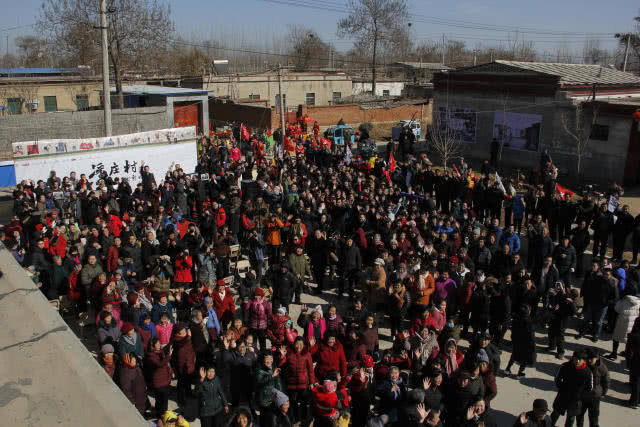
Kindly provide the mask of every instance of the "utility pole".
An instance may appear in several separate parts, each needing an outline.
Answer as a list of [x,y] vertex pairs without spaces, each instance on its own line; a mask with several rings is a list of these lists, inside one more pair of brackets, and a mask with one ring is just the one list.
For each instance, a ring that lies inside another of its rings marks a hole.
[[473,66],[476,66],[477,62],[477,50],[474,49],[473,54],[474,52],[473,61]]
[[281,129],[281,148],[284,149],[284,140],[286,131],[285,130],[285,120],[284,115],[285,117],[284,104],[282,90],[282,78],[281,76],[282,72],[282,68],[280,64],[278,64],[278,76],[279,96]]
[[443,33],[442,40],[442,60],[441,58],[442,63],[441,65],[445,66],[445,36]]
[[6,53],[8,59],[9,51],[9,35],[7,35],[6,38]]
[[108,44],[108,40],[106,12],[106,0],[100,0],[100,23],[102,39],[102,56],[103,68],[102,72],[103,76],[103,99],[105,136],[109,137],[112,136],[111,104],[110,96],[109,69]]
[[627,42],[625,48],[624,59],[623,68],[623,72],[626,72],[626,70],[628,59],[628,53],[630,45],[630,38],[631,38],[630,34],[627,34],[626,37],[627,40],[625,41]]

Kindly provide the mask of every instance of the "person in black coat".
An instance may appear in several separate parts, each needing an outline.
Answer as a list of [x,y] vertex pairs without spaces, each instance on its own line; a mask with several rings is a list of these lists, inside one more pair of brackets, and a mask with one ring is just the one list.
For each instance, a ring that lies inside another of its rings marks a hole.
[[354,243],[352,238],[348,238],[342,256],[341,261],[343,268],[343,279],[340,283],[338,291],[338,296],[342,296],[345,290],[345,285],[352,300],[355,294],[355,289],[358,283],[361,272],[362,264],[362,260],[360,250]]
[[444,400],[447,412],[445,425],[460,426],[466,420],[467,410],[474,401],[481,396],[475,395],[470,384],[471,374],[467,371],[456,372],[456,377],[451,380],[446,392]]
[[557,282],[555,287],[549,291],[549,303],[548,307],[550,311],[550,316],[548,330],[549,352],[553,352],[557,348],[556,359],[562,359],[564,352],[564,339],[565,331],[569,318],[575,314],[576,310],[573,295],[569,294],[562,282]]
[[584,301],[584,322],[581,328],[579,329],[577,338],[580,339],[587,331],[587,329],[592,328],[594,342],[598,341],[602,328],[606,313],[610,304],[614,303],[616,299],[615,293],[617,288],[601,270],[598,263],[594,262],[591,270],[585,277],[582,288],[582,294]]
[[600,259],[604,259],[605,257],[609,235],[613,227],[613,218],[611,213],[607,209],[607,204],[602,203],[599,210],[595,212],[592,222],[591,227],[593,230],[593,255],[595,256],[599,255]]
[[547,414],[549,410],[547,401],[543,399],[535,399],[533,403],[533,407],[532,411],[522,412],[516,420],[513,427],[552,427],[553,425],[551,419]]
[[535,329],[530,314],[532,309],[527,305],[522,305],[519,310],[513,322],[512,329],[512,334],[513,352],[506,368],[506,373],[511,374],[511,368],[515,362],[519,364],[519,372],[515,375],[522,378],[525,374],[525,367],[534,365],[536,360]]
[[473,329],[474,337],[478,337],[489,329],[490,313],[490,307],[491,295],[490,291],[487,287],[486,282],[479,282],[472,294],[470,303],[471,307],[471,324]]
[[582,396],[593,388],[593,375],[587,364],[586,360],[588,356],[585,351],[580,350],[575,352],[571,360],[562,365],[555,379],[558,392],[553,404],[553,411],[551,415],[552,424],[555,425],[559,417],[566,413],[565,427],[572,427],[576,417],[581,411]]
[[286,308],[287,312],[289,312],[289,305],[292,303],[295,289],[297,284],[296,278],[291,271],[288,261],[282,260],[279,270],[272,270],[269,280],[270,286],[274,289],[273,298],[273,309],[276,310],[281,306]]
[[613,259],[622,261],[625,244],[628,236],[633,230],[634,226],[634,218],[629,212],[629,205],[624,205],[621,210],[616,211],[617,219],[612,228],[613,240]]
[[561,237],[561,242],[556,247],[553,253],[554,264],[558,270],[559,276],[566,286],[570,288],[572,281],[572,275],[575,271],[577,260],[576,249],[570,244],[570,240],[568,236]]
[[591,237],[587,225],[586,221],[582,220],[579,224],[572,232],[571,244],[574,248],[576,253],[576,277],[581,278],[584,276],[584,252],[589,246]]

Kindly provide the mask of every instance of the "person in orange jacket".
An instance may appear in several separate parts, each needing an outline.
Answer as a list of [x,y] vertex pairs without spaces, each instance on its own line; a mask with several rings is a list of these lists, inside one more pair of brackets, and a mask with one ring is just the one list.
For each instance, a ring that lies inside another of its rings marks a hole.
[[268,248],[268,252],[271,259],[275,261],[279,258],[281,239],[280,230],[284,227],[284,223],[275,214],[264,220],[264,227],[266,231],[266,236],[264,240]]

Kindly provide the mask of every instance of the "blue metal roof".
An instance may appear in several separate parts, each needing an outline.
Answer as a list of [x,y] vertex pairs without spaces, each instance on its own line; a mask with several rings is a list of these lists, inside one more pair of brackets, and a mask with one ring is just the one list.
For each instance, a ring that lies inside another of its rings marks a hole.
[[41,74],[45,75],[50,74],[66,74],[71,73],[80,72],[80,69],[76,68],[0,68],[0,74]]

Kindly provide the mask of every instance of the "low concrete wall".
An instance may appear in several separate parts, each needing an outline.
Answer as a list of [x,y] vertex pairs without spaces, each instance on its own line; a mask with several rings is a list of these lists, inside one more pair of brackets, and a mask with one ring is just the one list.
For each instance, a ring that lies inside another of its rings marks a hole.
[[34,285],[4,246],[0,242],[0,270],[4,274],[0,281],[0,401],[0,418],[4,426],[84,426],[149,426],[147,423],[94,359],[57,313],[53,310],[44,296]]
[[[100,137],[104,136],[103,110],[94,111],[42,113],[14,115],[0,117],[0,151],[11,152],[11,142],[30,141],[54,138],[81,138]],[[167,115],[167,107],[156,107],[134,108],[112,111],[112,129],[114,135],[133,133],[173,127],[172,116]]]

